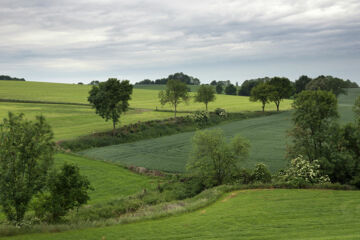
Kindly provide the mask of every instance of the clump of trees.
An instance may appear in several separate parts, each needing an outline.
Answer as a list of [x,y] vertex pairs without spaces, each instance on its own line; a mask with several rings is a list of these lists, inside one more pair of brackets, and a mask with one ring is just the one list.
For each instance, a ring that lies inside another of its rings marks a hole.
[[[53,164],[53,155],[55,150],[52,131],[50,127],[42,116],[38,116],[34,122],[26,120],[23,114],[17,115],[10,113],[0,126],[0,203],[3,211],[9,221],[20,225],[30,204],[35,195],[46,192],[49,197],[47,201],[47,205],[42,207],[42,211],[46,211],[57,204],[57,209],[63,208],[62,213],[53,219],[57,220],[74,206],[79,206],[88,200],[87,192],[88,188],[84,187],[84,184],[78,184],[68,180],[73,180],[69,172],[65,172],[61,175],[55,175],[51,181],[48,181],[48,176]],[[68,191],[82,195],[82,200],[72,198],[67,192]],[[79,177],[84,181],[89,185],[85,177]],[[54,184],[60,188],[53,188]],[[62,204],[66,202],[66,205]]]
[[96,113],[107,121],[112,119],[113,127],[113,136],[115,133],[116,125],[119,121],[121,115],[128,110],[129,105],[129,101],[131,98],[133,87],[128,80],[119,81],[118,79],[114,78],[109,78],[106,82],[102,82],[96,85],[93,85],[92,89],[90,90],[88,100],[96,110]]
[[0,80],[15,81],[25,81],[25,79],[23,78],[19,78],[13,77],[6,75],[0,75]]
[[263,77],[265,78],[260,78],[248,80],[245,80],[242,84],[238,92],[238,95],[241,96],[251,96],[251,92],[252,88],[253,88],[257,85],[261,83],[265,83],[269,81],[271,79],[268,77]]
[[237,89],[235,85],[231,84],[230,84],[226,86],[224,91],[226,95],[236,95],[237,91]]
[[338,123],[337,98],[332,92],[320,90],[308,91],[300,92],[293,103],[294,111],[293,120],[294,126],[290,133],[292,137],[292,143],[289,147],[288,151],[289,157],[295,158],[302,154],[304,159],[310,163],[318,162],[322,174],[329,177],[331,182],[345,184],[353,184],[360,188],[360,129],[358,124],[359,118],[357,112],[359,100],[356,101],[354,109],[357,117],[356,121],[342,126]]
[[149,79],[145,79],[142,81],[135,83],[137,85],[159,84],[163,84],[161,85],[168,84],[166,83],[170,80],[177,80],[188,85],[200,85],[200,81],[198,78],[187,75],[181,72],[178,73],[170,74],[167,78],[157,79],[154,81],[153,81]]
[[174,108],[174,116],[176,119],[177,107],[178,105],[183,102],[187,103],[188,102],[190,97],[188,91],[186,84],[180,81],[176,80],[169,80],[166,85],[166,89],[159,92],[159,96],[160,102],[163,106],[164,105],[168,103],[171,104]]

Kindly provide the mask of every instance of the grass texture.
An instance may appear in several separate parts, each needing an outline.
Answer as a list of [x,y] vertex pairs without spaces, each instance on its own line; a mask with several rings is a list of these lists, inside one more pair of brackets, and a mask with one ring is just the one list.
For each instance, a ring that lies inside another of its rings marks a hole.
[[32,234],[3,239],[14,239],[33,240],[50,239],[54,240],[73,239],[85,240],[114,239],[254,239],[272,239],[276,240],[287,239],[329,240],[342,239],[360,239],[360,222],[357,218],[360,214],[360,191],[309,190],[297,190],[277,189],[275,190],[245,190],[237,191],[227,194],[214,204],[190,213],[155,220],[138,222],[91,229],[75,230],[61,233],[43,234]]

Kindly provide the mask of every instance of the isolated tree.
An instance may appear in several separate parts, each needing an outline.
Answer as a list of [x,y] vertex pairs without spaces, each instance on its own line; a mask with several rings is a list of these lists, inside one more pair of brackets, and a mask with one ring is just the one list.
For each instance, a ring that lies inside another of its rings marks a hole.
[[223,92],[223,88],[222,84],[219,84],[219,82],[216,86],[216,93],[218,94],[222,94]]
[[65,163],[62,167],[60,172],[55,172],[51,174],[48,180],[47,188],[48,192],[43,195],[35,209],[36,214],[41,218],[47,218],[51,222],[58,222],[62,216],[65,216],[68,211],[73,209],[78,208],[82,205],[87,203],[90,198],[88,192],[92,189],[89,181],[86,176],[82,176],[78,167],[74,165]]
[[9,113],[0,128],[0,202],[3,211],[9,221],[20,223],[22,221],[30,201],[34,195],[44,187],[48,170],[52,166],[54,149],[53,134],[50,127],[42,116],[38,116],[34,122],[25,120],[23,114],[17,115]]
[[115,78],[109,78],[106,82],[102,82],[97,85],[94,85],[90,91],[89,94],[88,100],[96,110],[97,115],[98,114],[107,121],[111,119],[113,123],[113,135],[115,135],[115,129],[116,125],[119,121],[121,114],[127,111],[129,106],[129,101],[131,98],[133,87],[128,80],[119,81]]
[[215,91],[213,87],[214,86],[208,85],[204,85],[204,84],[199,87],[199,88],[196,95],[195,96],[195,102],[200,102],[204,103],[206,107],[206,111],[208,111],[208,104],[209,102],[213,102],[215,99]]
[[166,89],[159,92],[159,96],[160,102],[163,106],[164,105],[168,103],[171,104],[174,108],[174,114],[176,119],[177,107],[181,102],[185,102],[187,103],[190,97],[189,96],[188,89],[186,84],[177,80],[169,80],[166,85]]
[[213,130],[197,131],[193,139],[193,148],[191,157],[187,164],[187,169],[190,174],[199,178],[205,186],[210,187],[223,184],[230,179],[232,175],[238,168],[239,163],[248,156],[249,148],[249,142],[239,136],[234,137],[231,142],[226,142],[223,132],[218,129]]
[[270,96],[273,91],[273,86],[272,86],[267,83],[261,83],[252,88],[251,92],[250,101],[257,102],[255,101],[260,101],[262,104],[262,110],[264,113],[266,103],[268,103],[270,99]]
[[275,103],[276,107],[277,107],[277,111],[279,111],[279,107],[280,103],[283,99],[290,98],[290,97],[293,93],[293,88],[289,79],[284,77],[274,77],[269,81],[269,85],[273,87],[270,95],[269,96],[269,100]]
[[237,90],[235,86],[232,84],[230,84],[226,86],[224,91],[226,95],[236,95]]

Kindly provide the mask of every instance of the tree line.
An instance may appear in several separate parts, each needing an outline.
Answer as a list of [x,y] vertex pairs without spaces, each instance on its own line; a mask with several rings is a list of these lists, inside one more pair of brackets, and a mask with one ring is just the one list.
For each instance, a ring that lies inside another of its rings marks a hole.
[[25,81],[25,79],[23,78],[19,78],[13,77],[6,75],[0,75],[0,80],[15,81]]
[[135,85],[142,85],[161,84],[161,85],[168,84],[166,83],[170,80],[177,80],[184,83],[188,85],[200,85],[200,81],[198,78],[187,75],[181,72],[177,73],[171,74],[166,78],[163,78],[154,80],[154,81],[149,79],[145,79],[139,82],[135,83]]

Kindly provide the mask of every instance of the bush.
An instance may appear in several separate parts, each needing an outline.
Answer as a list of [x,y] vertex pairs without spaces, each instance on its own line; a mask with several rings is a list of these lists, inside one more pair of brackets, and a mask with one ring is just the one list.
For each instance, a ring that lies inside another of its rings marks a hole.
[[299,155],[298,157],[291,160],[290,167],[284,171],[283,178],[286,182],[291,182],[300,184],[304,184],[308,183],[312,184],[325,183],[330,182],[330,180],[328,176],[321,173],[320,166],[318,159],[311,162],[303,157],[304,156]]
[[270,171],[267,169],[266,165],[260,163],[256,165],[252,175],[252,179],[254,182],[263,183],[271,183],[271,179],[272,179]]
[[207,126],[208,125],[210,116],[209,115],[206,111],[195,111],[191,116],[191,118],[198,127],[202,128]]
[[214,112],[215,112],[215,114],[223,118],[226,118],[227,117],[227,113],[226,113],[225,109],[220,108],[216,108]]

